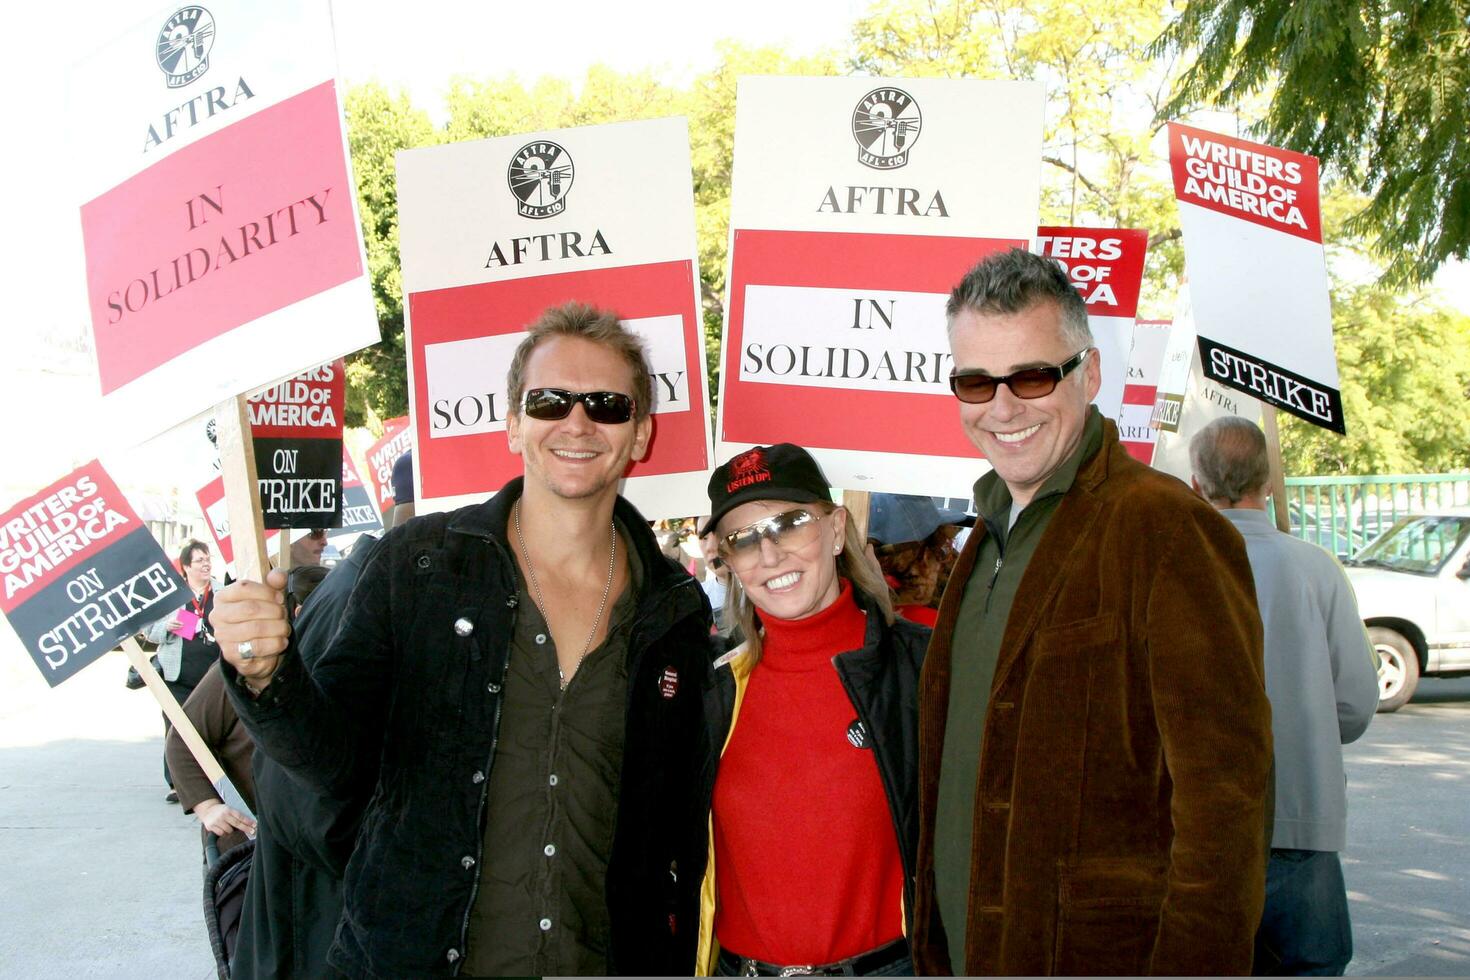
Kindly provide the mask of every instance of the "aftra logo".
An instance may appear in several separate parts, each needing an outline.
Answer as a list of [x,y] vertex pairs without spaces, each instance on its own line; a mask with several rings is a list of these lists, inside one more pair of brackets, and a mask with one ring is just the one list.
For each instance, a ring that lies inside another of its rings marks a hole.
[[857,103],[852,120],[852,133],[859,146],[859,161],[872,169],[891,170],[904,166],[908,162],[909,153],[919,136],[922,122],[919,107],[911,95],[897,88],[885,87],[869,92]]
[[509,187],[518,200],[518,211],[522,216],[537,219],[549,217],[562,213],[566,206],[565,198],[573,183],[574,169],[571,157],[563,147],[551,141],[535,141],[521,148],[513,157],[508,170]]
[[205,74],[209,67],[208,57],[215,37],[215,23],[211,13],[201,6],[184,6],[167,19],[158,36],[156,57],[158,66],[165,73],[168,88],[179,88],[187,85]]

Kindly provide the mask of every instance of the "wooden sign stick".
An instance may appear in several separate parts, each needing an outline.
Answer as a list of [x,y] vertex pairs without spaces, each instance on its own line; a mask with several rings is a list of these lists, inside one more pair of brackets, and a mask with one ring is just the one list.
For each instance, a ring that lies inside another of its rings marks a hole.
[[291,567],[291,528],[283,528],[278,533],[278,542],[276,568],[284,572],[289,572]]
[[1269,404],[1261,403],[1264,432],[1268,449],[1269,473],[1270,486],[1275,508],[1275,520],[1279,531],[1290,533],[1290,524],[1276,408]]
[[848,511],[848,520],[854,523],[860,541],[866,542],[870,508],[870,493],[866,491],[857,491],[843,490],[842,506]]
[[121,642],[121,647],[172,725],[178,732],[193,756],[212,783],[217,784],[226,777],[222,768],[186,714],[151,663],[148,656],[134,638],[130,636]]
[[216,431],[229,521],[235,571],[237,579],[263,582],[269,568],[259,501],[259,493],[247,401],[243,395],[221,402],[216,408]]

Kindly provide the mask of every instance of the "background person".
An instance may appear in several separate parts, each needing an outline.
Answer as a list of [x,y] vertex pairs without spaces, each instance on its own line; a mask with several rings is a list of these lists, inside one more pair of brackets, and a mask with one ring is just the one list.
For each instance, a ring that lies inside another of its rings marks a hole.
[[1258,975],[1342,975],[1352,956],[1352,929],[1339,853],[1346,844],[1346,787],[1341,746],[1360,738],[1375,715],[1379,694],[1376,659],[1359,614],[1353,589],[1335,558],[1326,550],[1277,530],[1268,513],[1269,465],[1266,439],[1254,421],[1227,416],[1209,423],[1189,442],[1193,488],[1232,523],[1245,539],[1264,625],[1266,690],[1271,703],[1275,769],[1275,808],[1263,919],[1256,937],[1254,971]]
[[[327,543],[326,529],[312,528],[305,536],[295,539],[290,546],[291,567],[300,567],[321,565],[322,555]],[[290,535],[290,529],[280,531]]]
[[298,781],[329,798],[346,801],[366,782],[375,787],[343,883],[343,916],[329,955],[330,966],[356,976],[667,974],[686,972],[693,958],[698,885],[708,846],[695,820],[710,628],[706,602],[688,573],[662,556],[644,517],[616,491],[632,460],[644,457],[652,435],[652,383],[641,341],[610,312],[570,303],[547,311],[529,329],[509,369],[508,444],[526,470],[483,504],[415,518],[389,533],[363,570],[332,644],[309,673],[281,610],[281,573],[226,589],[214,617],[224,645],[230,696],[258,745]]
[[939,602],[958,556],[958,549],[955,543],[961,524],[968,520],[967,515],[941,510],[930,496],[874,493],[870,497],[868,547],[871,558],[880,567],[891,590],[896,613],[910,620],[932,628],[937,621]]
[[718,661],[707,710],[716,739],[708,747],[715,772],[709,805],[713,864],[706,870],[698,968],[702,975],[777,975],[790,968],[859,976],[912,974],[903,910],[913,907],[908,885],[916,844],[916,686],[929,631],[894,617],[884,584],[842,508],[831,504],[826,479],[808,452],[789,443],[747,450],[716,470],[709,483],[712,515],[700,530],[713,534],[732,575],[727,610],[747,640]]
[[[212,578],[212,559],[207,544],[191,538],[181,547],[178,562],[192,596],[184,606],[150,625],[145,631],[146,639],[157,646],[156,652],[163,681],[180,705],[184,704],[220,655],[208,618],[213,609],[216,583]],[[166,802],[179,803],[165,752],[164,773],[169,790],[165,798]],[[166,739],[172,726],[165,714],[163,721]]]

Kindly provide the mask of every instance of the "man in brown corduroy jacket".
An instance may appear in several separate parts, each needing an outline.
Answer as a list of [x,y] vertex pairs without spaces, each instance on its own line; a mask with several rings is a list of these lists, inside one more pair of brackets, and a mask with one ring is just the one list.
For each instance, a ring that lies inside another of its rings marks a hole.
[[962,425],[994,468],[975,485],[980,519],[951,577],[923,673],[920,696],[920,835],[913,947],[920,974],[1247,974],[1263,902],[1266,814],[1271,758],[1270,711],[1264,688],[1262,629],[1244,543],[1235,529],[1180,482],[1135,462],[1119,444],[1116,427],[1090,405],[1101,375],[1084,304],[1056,263],[1014,249],[981,261],[954,289],[947,310]]

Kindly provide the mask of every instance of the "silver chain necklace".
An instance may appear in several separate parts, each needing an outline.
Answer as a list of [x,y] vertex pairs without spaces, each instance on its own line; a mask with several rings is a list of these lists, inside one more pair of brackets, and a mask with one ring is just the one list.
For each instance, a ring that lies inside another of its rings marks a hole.
[[[610,592],[615,566],[617,536],[615,522],[610,524],[611,543],[608,575],[597,613],[583,649],[573,670],[579,669],[589,650],[600,624]],[[534,593],[536,604],[550,630],[549,615],[523,535],[519,518],[521,502],[517,501],[513,511],[514,525],[521,554],[524,559]],[[561,689],[565,690],[568,683],[564,672],[558,662],[558,672]]]

